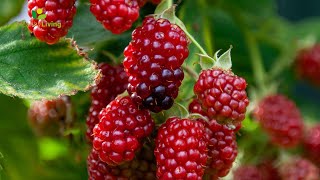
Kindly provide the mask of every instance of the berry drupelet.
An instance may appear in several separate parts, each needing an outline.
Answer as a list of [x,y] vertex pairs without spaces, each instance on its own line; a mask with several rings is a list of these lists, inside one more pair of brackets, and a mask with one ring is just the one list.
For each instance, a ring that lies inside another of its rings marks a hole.
[[137,0],[102,0],[104,1],[98,0],[90,0],[91,6],[90,5],[90,10],[97,20],[102,23],[104,27],[112,32],[112,33],[116,34],[120,34],[125,31],[131,28],[132,24],[137,20],[139,16],[139,12],[140,8]]
[[120,94],[126,90],[128,82],[128,77],[124,71],[123,66],[112,66],[105,63],[100,63],[99,68],[101,71],[102,76],[97,84],[92,88],[91,93],[91,105],[89,110],[89,114],[86,120],[87,128],[87,133],[86,131],[87,138],[91,143],[93,139],[92,132],[94,127],[99,121],[98,115],[100,111],[104,108],[113,100]]
[[76,12],[75,0],[28,0],[28,14],[31,19],[28,26],[29,30],[33,33],[35,37],[42,41],[46,42],[48,44],[54,44],[58,42],[60,38],[66,36],[73,23],[73,18]]
[[154,151],[157,163],[157,175],[158,179],[163,180],[175,179],[194,180],[201,180],[203,175],[207,159],[207,142],[205,138],[205,132],[204,125],[200,122],[192,120],[186,119],[181,119],[174,117],[167,120],[159,129],[158,134],[156,140],[156,147]]
[[98,151],[100,159],[110,165],[118,165],[122,164],[127,161],[131,161],[135,157],[135,152],[139,149],[141,140],[151,134],[153,130],[154,126],[154,122],[151,116],[149,111],[145,110],[139,110],[129,97],[118,97],[110,103],[109,103],[107,107],[102,110],[99,115],[100,122],[94,127],[93,132],[94,137],[93,144],[94,149]]
[[129,77],[128,91],[131,96],[131,99],[141,108],[146,108],[154,112],[159,112],[170,108],[173,104],[174,100],[178,95],[179,87],[184,77],[184,74],[181,65],[188,56],[188,41],[186,35],[181,28],[165,19],[156,19],[153,17],[146,17],[143,22],[143,25],[135,29],[132,34],[132,40],[124,51],[125,59],[123,64]]
[[218,68],[211,69],[202,71],[194,87],[194,92],[202,106],[203,111],[206,113],[209,118],[218,120],[216,121],[223,124],[231,124],[235,125],[240,124],[245,117],[246,107],[248,106],[249,102],[247,95],[245,90],[247,86],[245,79],[242,78],[235,75],[230,71],[226,71]]

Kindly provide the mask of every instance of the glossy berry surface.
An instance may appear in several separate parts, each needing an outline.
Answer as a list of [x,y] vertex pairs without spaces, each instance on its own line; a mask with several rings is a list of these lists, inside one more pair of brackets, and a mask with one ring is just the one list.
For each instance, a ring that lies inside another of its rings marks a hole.
[[53,100],[48,100],[36,101],[32,103],[28,111],[28,119],[31,126],[36,134],[40,136],[61,136],[66,128],[70,125],[71,125],[73,117],[68,117],[67,111],[68,107],[70,104],[69,100],[67,97],[64,97]]
[[226,71],[219,69],[214,68],[209,70],[203,70],[200,75],[194,87],[194,92],[199,100],[205,113],[212,119],[216,119],[219,123],[228,124],[239,124],[245,117],[246,107],[248,106],[249,102],[245,89],[246,90],[247,85],[245,79],[242,78],[235,75],[230,71]]
[[301,158],[294,158],[283,164],[280,168],[280,175],[282,179],[283,180],[319,180],[320,178],[319,173],[320,173],[318,168],[313,164],[309,161],[305,159]]
[[205,137],[205,132],[204,125],[200,122],[195,121],[187,119],[181,119],[174,117],[168,119],[159,129],[158,134],[156,140],[156,147],[154,153],[156,157],[157,165],[157,175],[158,179],[163,180],[175,179],[196,180],[201,180],[204,173],[204,168],[206,164],[207,158],[207,143]]
[[137,0],[106,0],[100,1],[102,0],[90,0],[91,6],[90,5],[90,10],[92,13],[96,18],[105,28],[109,30],[113,33],[116,34],[120,34],[125,31],[131,28],[132,24],[137,20],[139,16],[139,12],[140,8]]
[[76,12],[75,0],[28,0],[28,14],[30,18],[30,23],[29,21],[28,29],[32,32],[34,36],[40,40],[45,42],[48,44],[54,44],[58,42],[60,38],[66,36],[73,23],[73,18]]
[[99,115],[100,122],[94,127],[93,132],[94,137],[93,144],[94,149],[98,151],[100,159],[110,165],[118,165],[133,159],[135,155],[135,151],[139,150],[141,140],[149,135],[152,131],[154,127],[154,123],[149,112],[146,110],[139,110],[129,97],[119,97],[109,103],[107,107],[102,110]]
[[130,180],[137,180],[141,179],[152,180],[156,180],[156,165],[154,156],[149,149],[144,148],[136,153],[136,157],[131,161],[125,163],[119,166],[111,166],[100,160],[99,154],[96,150],[92,149],[87,159],[87,165],[89,177],[88,180]]
[[299,77],[308,81],[318,86],[320,86],[320,44],[317,44],[312,47],[307,49],[305,49],[301,50],[296,58],[296,66],[297,72]]
[[[235,134],[235,130],[231,129],[226,125],[221,125],[217,123],[213,118],[209,123],[203,120],[199,119],[198,121],[202,122],[205,126],[206,131],[205,132],[205,136],[208,142],[208,159],[206,165],[206,173],[213,179],[217,179],[218,177],[222,177],[226,176],[229,172],[238,153],[237,148],[237,144]],[[190,103],[189,108],[190,113],[197,113],[206,116],[205,112],[203,112],[199,101],[196,99]]]
[[263,177],[261,173],[257,167],[252,165],[243,165],[239,167],[233,172],[233,180],[262,180]]
[[279,146],[284,147],[294,147],[299,143],[302,138],[303,134],[303,121],[299,110],[296,106],[294,102],[290,100],[286,97],[282,95],[273,95],[266,97],[259,103],[254,112],[255,117],[260,123],[262,127],[270,137],[272,143]]
[[312,161],[318,165],[320,165],[320,128],[320,124],[317,125],[306,131],[306,133],[304,137],[303,142],[305,153],[308,158],[308,159]]
[[162,19],[155,19],[152,17],[148,17],[143,21],[143,25],[135,29],[132,34],[132,40],[125,50],[124,52],[125,58],[124,63],[125,70],[129,76],[129,80],[128,91],[131,96],[131,99],[141,108],[146,108],[154,112],[159,112],[170,108],[173,104],[174,100],[178,95],[179,88],[184,77],[184,73],[181,66],[184,61],[188,56],[188,42],[185,34],[177,25],[171,24],[168,20]]
[[101,71],[102,76],[95,86],[91,89],[91,105],[89,110],[89,114],[86,120],[87,128],[86,136],[91,143],[93,139],[92,132],[94,127],[99,121],[98,114],[99,116],[100,111],[104,108],[113,100],[120,94],[126,90],[128,82],[128,77],[124,71],[123,66],[112,66],[105,63],[100,63],[99,68]]

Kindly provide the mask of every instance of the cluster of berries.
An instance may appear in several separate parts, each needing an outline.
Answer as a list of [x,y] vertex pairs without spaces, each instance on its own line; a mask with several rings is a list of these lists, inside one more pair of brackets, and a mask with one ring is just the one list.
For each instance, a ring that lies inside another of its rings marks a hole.
[[[49,44],[54,44],[58,42],[60,38],[66,36],[73,23],[73,19],[76,13],[76,6],[75,4],[76,0],[28,0],[28,13],[30,20],[28,27],[31,33],[33,33],[36,38]],[[108,30],[115,34],[119,34],[131,28],[132,24],[138,19],[139,15],[139,11],[142,6],[148,1],[146,0],[106,0],[102,1],[98,0],[90,0],[90,10],[99,22]],[[159,4],[162,0],[149,0],[154,4]]]

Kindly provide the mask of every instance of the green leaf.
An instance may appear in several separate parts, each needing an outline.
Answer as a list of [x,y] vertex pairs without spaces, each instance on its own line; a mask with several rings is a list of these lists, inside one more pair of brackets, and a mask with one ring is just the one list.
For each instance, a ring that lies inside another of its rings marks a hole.
[[200,58],[200,65],[202,69],[202,70],[211,69],[214,65],[215,64],[215,60],[212,58],[206,55],[199,54]]
[[[219,67],[225,70],[227,70],[231,69],[232,65],[231,56],[231,52],[232,46],[230,46],[230,48],[217,59],[214,65],[215,67]],[[217,52],[216,55],[214,56],[217,56]]]
[[17,22],[0,28],[0,92],[12,96],[18,96],[22,98],[33,99],[40,99],[44,98],[51,99],[55,98],[60,95],[70,95],[75,94],[79,90],[83,91],[88,89],[93,83],[98,74],[93,63],[77,53],[72,46],[72,41],[69,39],[62,39],[59,43],[50,46],[38,40],[30,35],[25,22]]
[[12,18],[18,14],[20,12],[23,5],[25,1],[23,0],[3,0],[1,1],[0,12],[0,26],[6,23]]
[[101,23],[99,23],[90,11],[90,6],[87,4],[82,3],[78,6],[77,11],[77,13],[74,19],[72,28],[70,29],[68,34],[67,37],[74,39],[77,43],[78,44],[82,46],[90,46],[97,43],[109,40],[120,39],[129,34],[131,32],[127,32],[120,35],[114,35],[109,31],[105,29]]

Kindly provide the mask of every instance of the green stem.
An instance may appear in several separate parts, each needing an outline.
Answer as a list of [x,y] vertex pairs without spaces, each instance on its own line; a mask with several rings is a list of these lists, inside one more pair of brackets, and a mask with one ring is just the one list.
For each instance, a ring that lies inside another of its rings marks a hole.
[[187,35],[192,42],[197,46],[195,47],[199,47],[198,48],[203,55],[210,56],[208,54],[203,48],[195,39],[187,30],[184,30],[186,35]]
[[198,78],[199,78],[197,73],[192,69],[189,67],[185,65],[182,66],[182,67],[187,73],[188,74],[193,78],[193,79],[198,80]]
[[252,35],[249,30],[245,29],[244,32],[246,41],[249,51],[252,67],[253,70],[256,83],[260,91],[262,91],[262,92],[266,90],[265,87],[265,71],[263,65],[263,63],[259,48],[255,37],[253,36]]
[[167,4],[169,8],[170,7],[173,5],[173,0],[167,0]]

